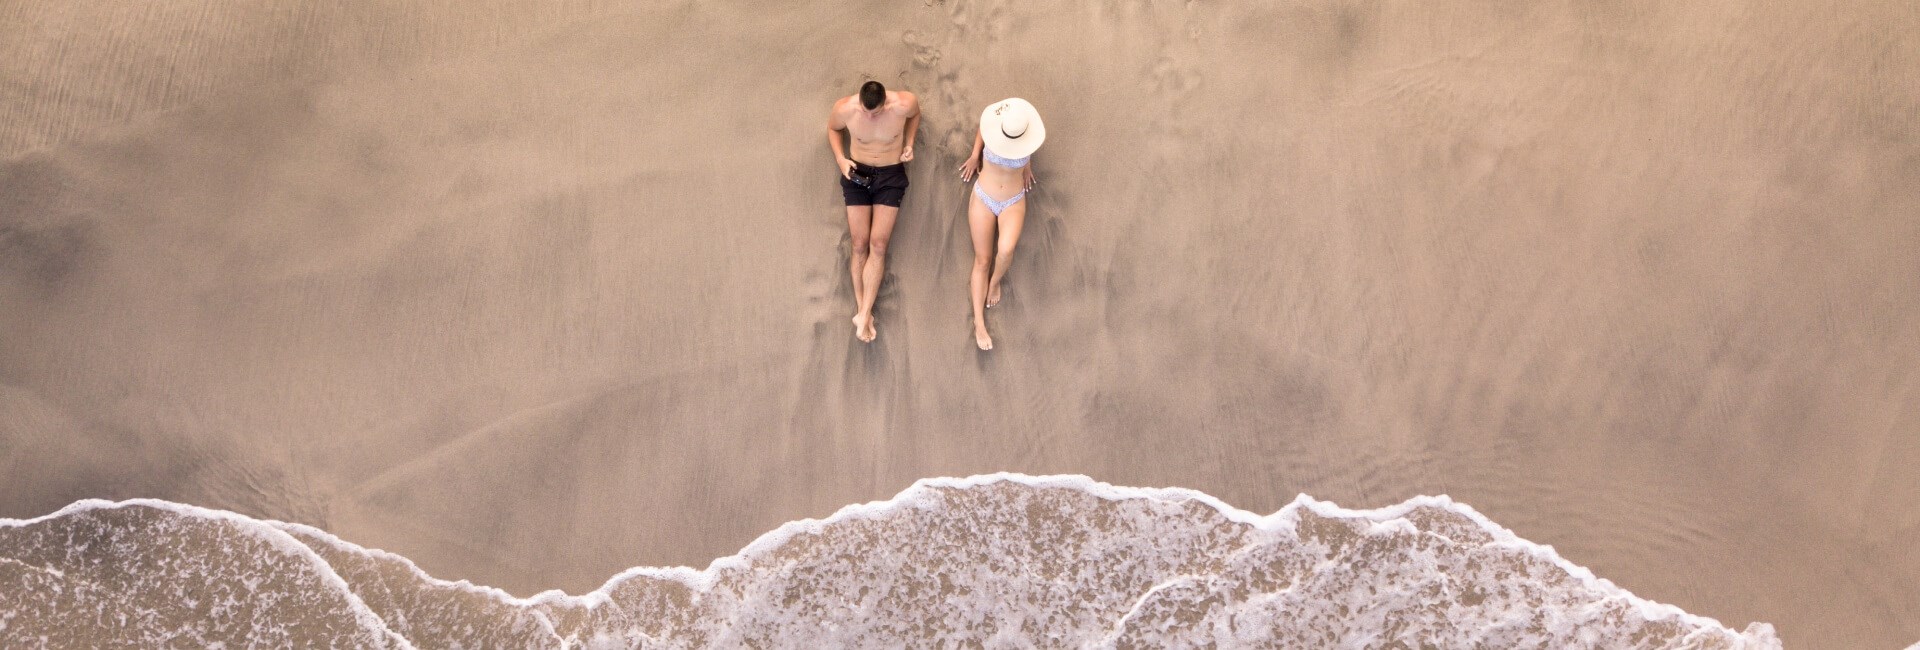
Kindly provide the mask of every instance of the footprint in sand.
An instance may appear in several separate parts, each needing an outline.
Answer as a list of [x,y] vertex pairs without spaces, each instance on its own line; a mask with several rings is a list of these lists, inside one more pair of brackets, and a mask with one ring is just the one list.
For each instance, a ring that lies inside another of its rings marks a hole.
[[913,67],[921,69],[931,69],[939,63],[941,56],[941,50],[929,44],[921,42],[923,37],[920,33],[913,31],[908,31],[902,34],[902,42],[913,49],[913,55],[912,59]]
[[1183,97],[1198,89],[1202,80],[1202,74],[1190,66],[1183,64],[1168,56],[1162,56],[1154,63],[1149,72],[1149,77],[1153,79],[1155,88],[1161,92],[1163,96]]

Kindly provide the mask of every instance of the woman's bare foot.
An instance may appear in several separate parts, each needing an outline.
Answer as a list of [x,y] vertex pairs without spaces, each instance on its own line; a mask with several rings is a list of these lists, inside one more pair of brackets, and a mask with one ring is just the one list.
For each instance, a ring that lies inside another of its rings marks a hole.
[[1001,289],[999,283],[992,283],[989,288],[985,303],[985,308],[991,308],[996,306],[1001,300]]
[[877,330],[875,326],[873,316],[857,314],[852,317],[852,322],[855,326],[855,330],[856,338],[863,342],[870,342],[877,338]]
[[991,350],[993,346],[991,336],[983,329],[977,329],[975,334],[976,336],[976,343],[980,350],[984,351]]

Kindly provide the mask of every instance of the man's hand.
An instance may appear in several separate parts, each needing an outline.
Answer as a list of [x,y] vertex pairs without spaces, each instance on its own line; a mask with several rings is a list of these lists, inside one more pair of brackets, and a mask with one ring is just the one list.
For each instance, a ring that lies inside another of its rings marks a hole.
[[914,155],[913,145],[909,144],[904,146],[900,157],[901,162],[907,162],[912,160]]
[[845,157],[837,158],[837,163],[840,168],[840,171],[844,179],[851,180],[851,173],[855,167],[855,162]]
[[979,169],[980,161],[979,156],[975,155],[967,159],[959,168],[960,180],[967,183],[976,174]]

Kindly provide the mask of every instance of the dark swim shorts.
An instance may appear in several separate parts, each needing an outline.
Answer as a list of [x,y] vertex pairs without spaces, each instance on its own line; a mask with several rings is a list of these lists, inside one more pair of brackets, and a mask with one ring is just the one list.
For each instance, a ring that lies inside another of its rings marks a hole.
[[899,207],[909,184],[905,163],[877,167],[856,162],[853,176],[871,178],[870,186],[864,187],[845,177],[840,180],[846,205],[850,206],[869,205],[878,205]]

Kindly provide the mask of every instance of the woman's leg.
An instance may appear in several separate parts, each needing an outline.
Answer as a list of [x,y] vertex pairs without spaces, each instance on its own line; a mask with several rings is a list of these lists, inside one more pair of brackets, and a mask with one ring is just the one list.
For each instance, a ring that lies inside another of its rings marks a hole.
[[988,284],[987,306],[997,305],[1001,297],[1001,282],[1011,264],[1012,256],[1023,228],[1025,214],[1029,202],[1025,197],[1004,209],[998,217],[998,237],[996,258],[993,263],[991,279]]
[[992,342],[985,323],[984,305],[995,240],[995,217],[978,196],[969,196],[968,218],[974,254],[974,258],[970,278],[970,302],[973,314],[976,343],[981,350],[991,350]]

